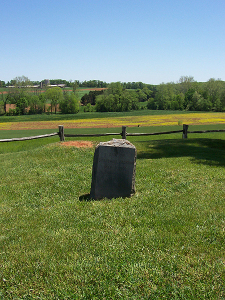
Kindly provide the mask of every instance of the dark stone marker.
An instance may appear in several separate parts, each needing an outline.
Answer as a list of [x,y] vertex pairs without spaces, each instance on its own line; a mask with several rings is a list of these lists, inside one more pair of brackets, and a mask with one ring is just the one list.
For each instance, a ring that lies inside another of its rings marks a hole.
[[108,142],[100,142],[98,146],[96,147],[94,157],[92,173],[92,180],[90,198],[95,199],[100,199],[105,197],[109,199],[119,197],[128,197],[135,193],[135,182],[136,160],[136,147],[127,140],[121,139],[113,139]]

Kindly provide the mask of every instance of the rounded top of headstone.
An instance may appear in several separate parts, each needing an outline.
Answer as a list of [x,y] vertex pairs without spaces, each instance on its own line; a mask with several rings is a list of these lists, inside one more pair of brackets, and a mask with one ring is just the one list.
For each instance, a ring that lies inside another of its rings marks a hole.
[[100,146],[104,146],[119,147],[130,148],[134,148],[135,150],[135,147],[132,143],[127,140],[123,139],[113,139],[107,142],[100,142],[97,147]]

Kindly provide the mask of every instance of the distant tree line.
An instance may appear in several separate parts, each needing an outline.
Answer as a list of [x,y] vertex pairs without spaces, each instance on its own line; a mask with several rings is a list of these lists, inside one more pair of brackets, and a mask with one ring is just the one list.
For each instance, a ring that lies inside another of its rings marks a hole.
[[[69,81],[62,79],[50,79],[49,81],[50,85],[53,85],[64,84],[68,87],[73,87],[75,84],[77,88],[78,87],[89,88],[87,87],[94,88],[107,88],[110,83],[104,82],[105,81],[95,80],[84,81],[74,80],[75,81],[69,80]],[[122,85],[124,89],[142,89],[146,87],[152,90],[156,87],[155,85],[147,84],[140,82],[123,82]],[[13,86],[17,83],[17,78],[15,78],[7,82],[0,80],[0,87]],[[42,80],[40,81],[28,81],[33,85],[39,85],[41,81],[43,83],[47,80]]]
[[[79,101],[77,96],[72,92],[67,92],[63,91],[60,87],[54,87],[48,88],[44,91],[38,94],[35,94],[32,89],[32,84],[27,77],[23,76],[21,77],[17,77],[14,82],[14,86],[7,91],[9,92],[5,95],[2,94],[2,98],[1,100],[3,104],[4,113],[8,115],[40,114],[45,112],[50,113],[56,113],[58,106],[62,113],[78,113],[79,109]],[[15,109],[10,109],[7,113],[6,108],[7,103],[15,105]]]
[[[32,86],[35,82],[30,81],[27,77],[23,76],[11,80],[10,84],[13,88],[8,89],[8,94],[0,96],[0,108],[3,107],[2,111],[6,112],[6,104],[11,103],[16,105],[16,109],[8,113],[14,114],[22,114],[27,113],[29,108],[29,113],[40,113],[48,111],[52,113],[56,111],[57,104],[61,107],[61,110],[67,113],[77,111],[77,104],[73,107],[70,97],[74,98],[76,103],[78,103],[78,98],[76,94],[77,87],[106,88],[104,91],[91,91],[81,98],[81,103],[84,107],[84,111],[126,111],[140,108],[139,102],[143,102],[147,103],[143,107],[153,110],[178,110],[201,111],[225,111],[225,82],[219,79],[212,78],[205,82],[196,82],[192,76],[183,76],[176,82],[162,83],[158,85],[147,84],[140,82],[124,82],[108,83],[97,80],[93,80],[81,82],[77,80],[72,82],[60,79],[50,80],[51,85],[63,84],[72,87],[73,96],[70,96],[59,87],[53,98],[50,91],[54,88],[43,91],[31,92]],[[0,81],[0,87],[6,86],[5,81]],[[46,108],[46,103],[51,103],[50,107]],[[61,104],[64,100],[64,105]]]
[[[78,87],[89,88],[87,87],[94,88],[107,88],[110,83],[104,82],[106,81],[96,80],[90,80],[86,81],[73,80],[75,81],[69,80],[69,81],[62,79],[50,79],[49,81],[50,85],[53,85],[64,84],[68,87],[73,87],[75,84],[77,88]],[[148,84],[147,84],[140,82],[123,82],[122,85],[124,89],[142,89],[145,87],[152,89],[156,86]],[[17,83],[17,78],[15,78],[7,82],[0,80],[0,87],[13,86]],[[35,85],[39,85],[41,81],[43,83],[47,80],[43,80],[39,81],[30,81],[30,84]]]
[[155,94],[148,100],[147,107],[148,109],[159,110],[178,110],[201,111],[225,111],[225,82],[219,79],[212,78],[205,82],[196,82],[193,77],[182,76],[178,83],[163,83],[157,86]]
[[[87,88],[85,87],[98,88],[105,88],[110,84],[103,81],[97,80],[82,81],[76,80],[73,81],[71,80],[68,81],[63,79],[50,79],[49,81],[50,85],[54,85],[63,84],[68,87],[73,87],[75,83],[77,87],[82,87]],[[0,80],[0,87],[15,86],[17,83],[17,77],[7,82]],[[29,83],[32,85],[39,85],[41,81],[42,82],[44,83],[47,80],[43,79],[45,80],[37,81],[31,81],[30,79]],[[26,76],[22,76],[20,77],[24,77]]]
[[81,101],[83,105],[95,105],[95,109],[98,111],[125,111],[139,108],[137,104],[139,102],[147,102],[146,108],[153,110],[178,110],[201,111],[225,111],[225,82],[219,79],[212,78],[205,82],[196,82],[193,77],[182,76],[178,82],[163,83],[157,86],[146,84],[142,84],[141,82],[133,83],[122,83],[118,82],[109,84],[107,89],[100,96],[96,93],[90,92],[82,97]]

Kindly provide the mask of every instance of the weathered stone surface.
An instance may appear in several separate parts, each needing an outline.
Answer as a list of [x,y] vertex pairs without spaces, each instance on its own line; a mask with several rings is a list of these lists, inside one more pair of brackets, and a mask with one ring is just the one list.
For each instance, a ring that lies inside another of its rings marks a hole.
[[128,197],[132,195],[135,191],[135,182],[136,160],[136,150],[135,146],[128,141],[123,139],[113,139],[108,142],[100,142],[98,146],[96,147],[94,157],[92,173],[92,180],[90,198],[96,199],[100,199],[105,197],[109,199],[119,197]]

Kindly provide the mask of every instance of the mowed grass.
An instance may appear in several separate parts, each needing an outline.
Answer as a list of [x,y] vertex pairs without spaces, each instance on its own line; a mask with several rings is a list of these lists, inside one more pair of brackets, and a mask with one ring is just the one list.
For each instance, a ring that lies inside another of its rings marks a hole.
[[[90,192],[94,148],[82,149],[61,146],[58,137],[22,142],[0,143],[0,151],[0,290],[0,299],[224,299],[224,262],[224,240],[225,222],[224,218],[225,178],[225,133],[193,134],[186,140],[182,140],[180,133],[167,136],[143,137],[129,137],[137,149],[136,193],[132,198],[91,201],[85,196]],[[92,139],[96,144],[100,141],[108,141],[111,137],[100,137]],[[169,128],[162,127],[156,129],[164,131]],[[127,129],[136,132],[139,128]],[[81,129],[87,133],[91,129]]]
[[[0,142],[0,153],[11,153],[21,151],[27,151],[38,147],[44,145],[50,144],[59,141],[59,136],[54,136],[56,137],[52,137],[30,141],[22,141],[14,143],[10,142]],[[69,129],[65,127],[65,134],[95,134],[114,133],[118,133],[118,136],[98,137],[91,138],[89,137],[77,137],[76,140],[92,140],[98,142],[108,140],[114,138],[121,138],[122,127],[96,128],[69,128]],[[0,130],[0,139],[8,139],[26,137],[49,134],[51,133],[58,132],[58,128],[57,127],[53,129],[38,129],[16,130]],[[160,132],[177,131],[182,130],[183,127],[179,125],[173,126],[154,126],[132,127],[127,126],[127,133],[153,133]],[[139,142],[138,141],[144,142],[150,140],[155,140],[182,139],[182,133],[171,134],[166,135],[146,136],[147,137],[139,136],[134,137],[128,136],[127,138],[131,141]],[[193,125],[189,126],[189,130],[193,131],[200,130],[218,130],[225,129],[224,124],[215,124],[213,125]],[[207,138],[225,139],[225,133],[221,132],[222,133],[213,133],[203,134],[204,139]],[[200,134],[188,134],[188,138],[199,138],[203,136]],[[65,137],[66,141],[72,140],[75,138],[66,138]]]
[[[86,194],[90,192],[92,162],[94,149],[78,149],[61,147],[56,137],[39,140],[11,143],[1,143],[0,151],[3,163],[1,167],[1,214],[0,253],[1,265],[0,282],[2,299],[175,299],[223,299],[224,261],[224,191],[223,187],[224,175],[224,133],[192,134],[188,140],[182,140],[180,133],[167,136],[143,137],[128,137],[134,143],[138,151],[136,184],[137,194],[130,199],[117,199],[97,201],[84,201]],[[1,130],[1,138],[17,137],[48,133],[58,131],[52,129],[23,130]],[[162,126],[160,127],[129,127],[127,132],[152,132],[172,130],[180,130],[181,126]],[[119,132],[118,128],[78,128],[66,129],[66,133],[82,133]],[[222,124],[202,126],[192,126],[190,130],[213,129],[224,129]],[[94,139],[95,143],[111,138],[100,137]]]

